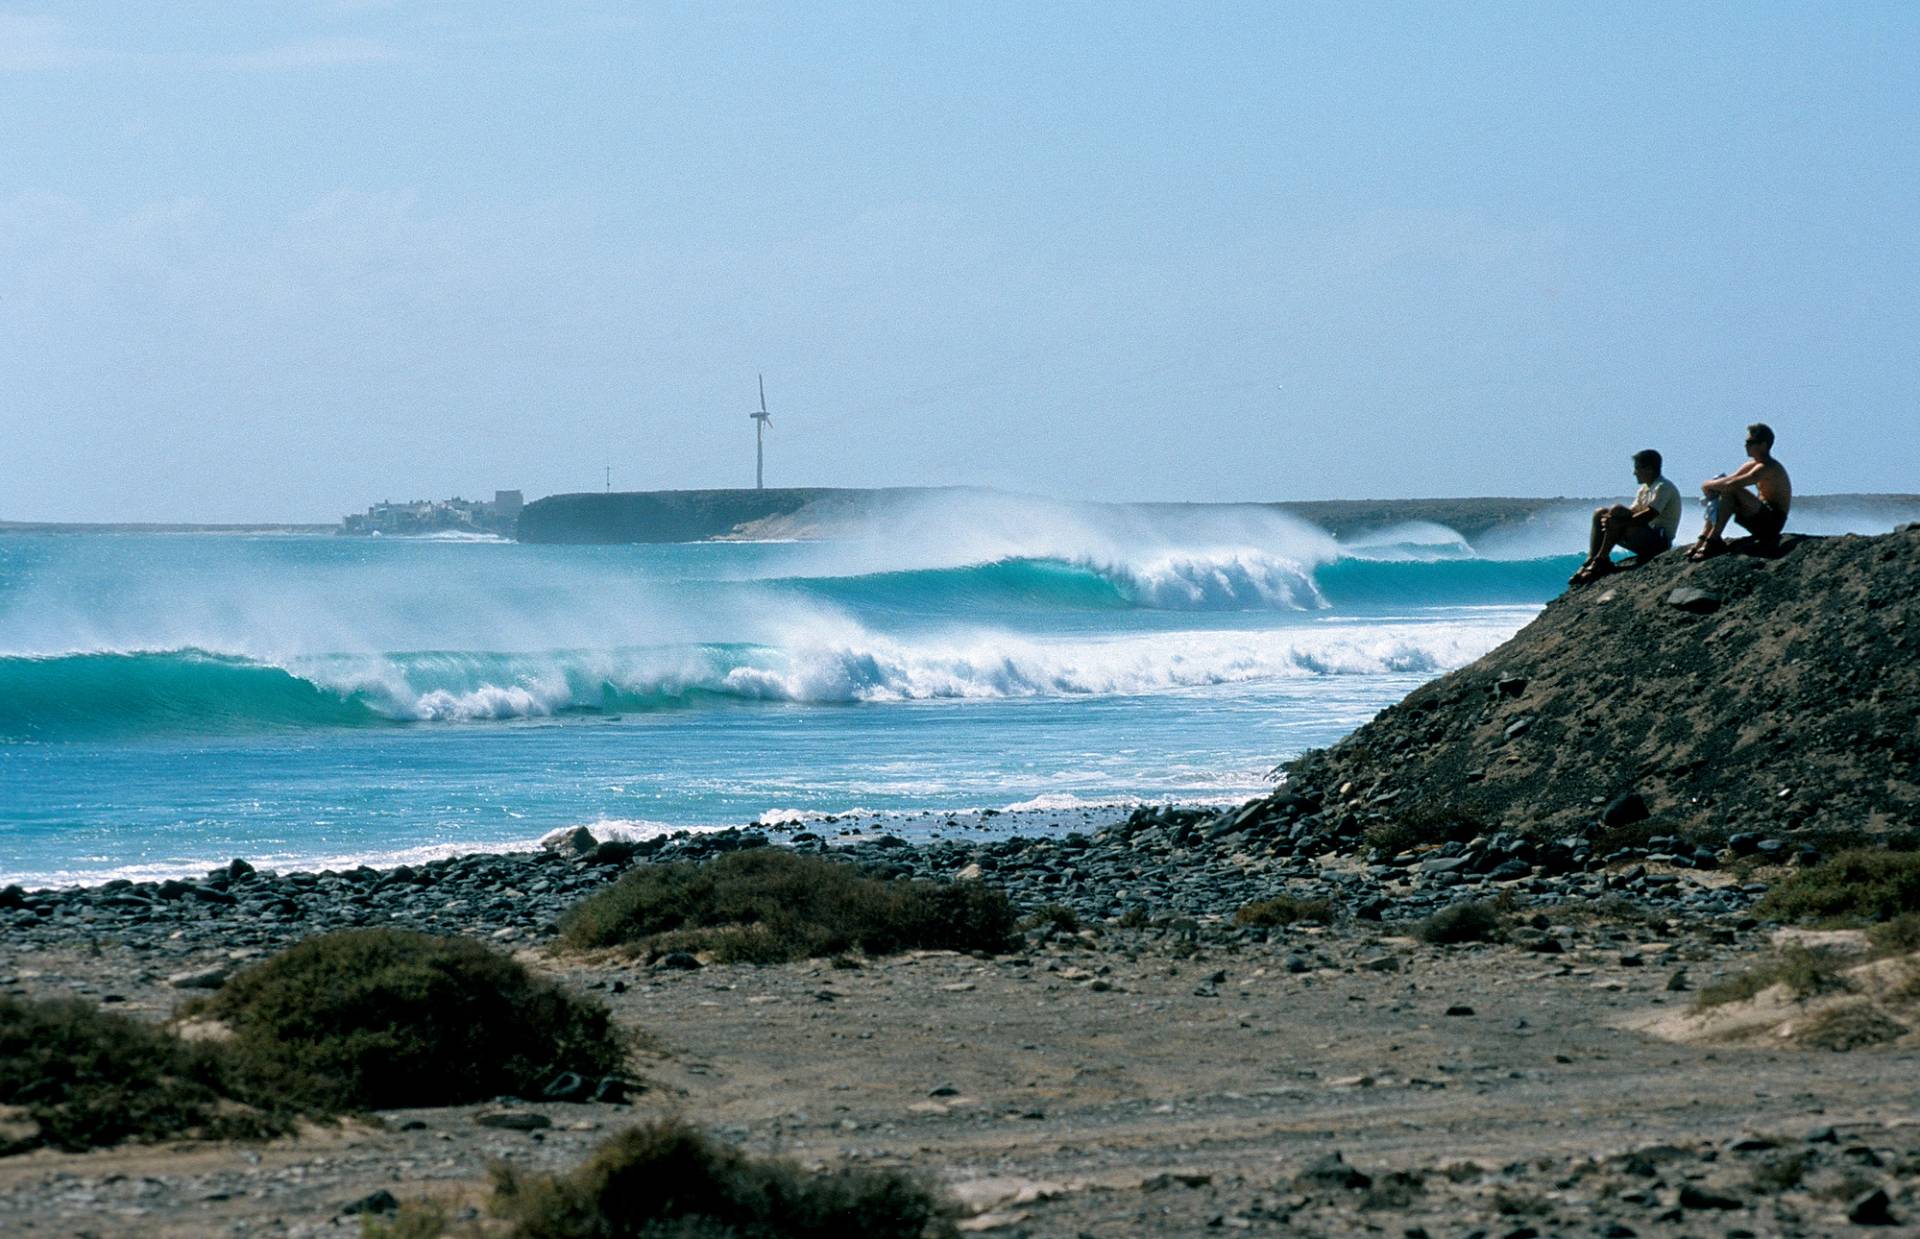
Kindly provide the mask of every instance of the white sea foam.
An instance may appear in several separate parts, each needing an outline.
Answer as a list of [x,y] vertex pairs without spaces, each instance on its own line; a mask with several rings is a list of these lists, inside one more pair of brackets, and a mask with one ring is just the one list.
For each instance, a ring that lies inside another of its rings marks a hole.
[[984,630],[903,636],[879,634],[843,623],[821,631],[802,630],[783,646],[654,651],[555,653],[473,661],[439,658],[417,665],[395,658],[298,663],[288,669],[343,694],[356,694],[381,713],[404,720],[455,721],[539,717],[612,699],[617,709],[676,704],[692,692],[754,700],[831,704],[1149,694],[1286,677],[1434,673],[1462,665],[1491,649],[1531,614],[1531,608],[1492,608],[1455,621],[1363,624],[1342,622],[1250,631],[1189,631],[1134,633],[1107,638],[1031,636]]

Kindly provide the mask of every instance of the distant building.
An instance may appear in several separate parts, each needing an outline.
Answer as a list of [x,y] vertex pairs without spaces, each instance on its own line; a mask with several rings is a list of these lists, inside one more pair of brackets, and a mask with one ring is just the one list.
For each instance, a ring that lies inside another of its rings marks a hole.
[[471,501],[457,497],[445,500],[417,500],[401,503],[385,501],[371,505],[365,513],[345,515],[338,532],[348,535],[408,536],[447,532],[464,532],[512,536],[524,501],[522,492],[515,490],[496,491],[493,502]]

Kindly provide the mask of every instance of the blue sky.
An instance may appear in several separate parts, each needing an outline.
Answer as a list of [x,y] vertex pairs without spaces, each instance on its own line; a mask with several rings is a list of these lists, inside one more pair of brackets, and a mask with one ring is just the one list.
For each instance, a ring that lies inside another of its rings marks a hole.
[[768,374],[770,485],[984,484],[1066,497],[1188,499],[1615,493],[1631,488],[1629,452],[1656,445],[1684,485],[1736,462],[1745,421],[1769,420],[1802,491],[1920,490],[1920,142],[1920,8],[1903,4],[802,4],[16,3],[0,0],[0,517],[11,519],[327,520],[381,498],[598,489],[610,463],[616,489],[751,484],[754,374]]

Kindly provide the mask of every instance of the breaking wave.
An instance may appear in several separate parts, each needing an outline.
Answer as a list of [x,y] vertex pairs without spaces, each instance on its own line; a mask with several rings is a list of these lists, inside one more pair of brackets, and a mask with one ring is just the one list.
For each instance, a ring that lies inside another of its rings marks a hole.
[[1327,624],[1268,631],[1137,633],[1108,638],[1023,637],[993,632],[888,637],[855,628],[785,646],[723,644],[670,648],[522,653],[429,652],[308,656],[272,661],[194,649],[0,657],[0,739],[61,739],[200,731],[352,727],[630,713],[745,702],[864,703],[1146,694],[1283,677],[1437,672],[1470,661],[1495,645],[1514,625],[1503,621],[1389,625]]

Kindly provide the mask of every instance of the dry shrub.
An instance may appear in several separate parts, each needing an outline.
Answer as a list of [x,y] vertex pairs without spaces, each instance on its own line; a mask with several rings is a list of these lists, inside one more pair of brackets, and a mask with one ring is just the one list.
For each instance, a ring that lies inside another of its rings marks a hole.
[[753,1157],[714,1142],[681,1122],[667,1121],[628,1130],[607,1141],[584,1165],[565,1176],[524,1175],[506,1168],[497,1172],[493,1211],[513,1222],[516,1239],[601,1239],[682,1236],[692,1239],[925,1239],[954,1234],[947,1205],[918,1180],[898,1173],[853,1169],[814,1173],[784,1161]]
[[227,1022],[234,1034],[229,1049],[251,1086],[320,1109],[373,1109],[456,1104],[508,1094],[533,1095],[559,1073],[569,1071],[589,1077],[619,1072],[626,1052],[606,1009],[533,975],[519,963],[473,940],[367,928],[310,938],[233,977],[222,990],[189,1009]]
[[571,909],[560,922],[564,941],[578,948],[629,946],[660,952],[677,949],[709,952],[724,962],[773,963],[839,954],[856,948],[874,956],[914,948],[1001,952],[1011,947],[1017,918],[1003,891],[974,882],[944,883],[867,877],[846,864],[772,847],[731,853],[706,862],[641,866]]
[[1696,1009],[1702,1009],[1748,999],[1777,984],[1784,984],[1796,1000],[1850,989],[1851,985],[1842,973],[1849,959],[1830,951],[1813,949],[1798,945],[1788,945],[1772,957],[1751,969],[1709,984],[1700,990],[1695,1001]]
[[1332,901],[1325,899],[1304,899],[1289,895],[1281,895],[1269,899],[1252,902],[1239,908],[1234,915],[1234,923],[1243,927],[1258,928],[1274,928],[1299,923],[1330,924],[1335,916]]
[[1756,909],[1761,915],[1796,922],[1821,922],[1864,923],[1892,921],[1911,913],[1920,913],[1920,850],[1853,849],[1812,867],[1792,874],[1769,891]]
[[1500,941],[1505,935],[1505,922],[1499,910],[1490,903],[1483,901],[1463,901],[1448,906],[1417,923],[1413,928],[1415,935],[1423,941],[1433,944],[1453,944]]
[[1796,1040],[1812,1048],[1841,1052],[1894,1041],[1905,1035],[1908,1028],[1865,1002],[1855,1002],[1821,1011],[1798,1030]]
[[0,1156],[43,1146],[72,1151],[136,1140],[200,1136],[223,1139],[265,1138],[288,1130],[291,1114],[279,1106],[259,1108],[242,1104],[229,1060],[219,1046],[183,1042],[162,1029],[73,1000],[33,1001],[0,997],[0,1106],[16,1108],[37,1126],[36,1134],[0,1138]]

